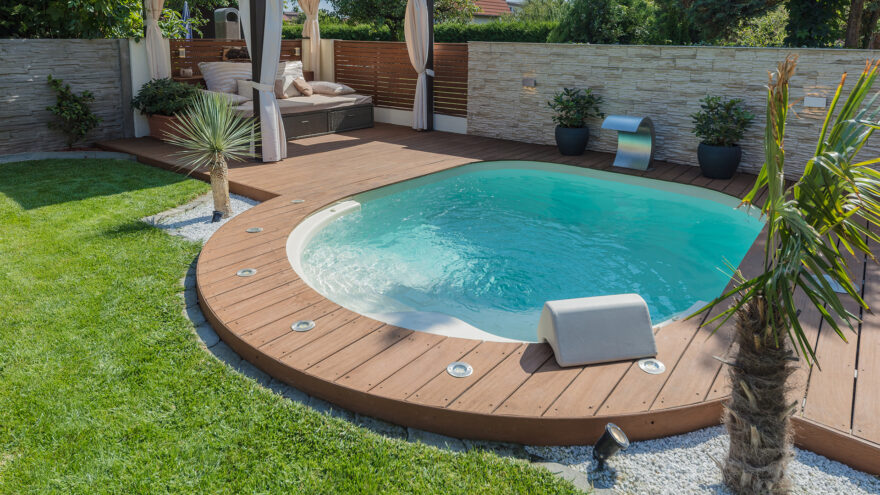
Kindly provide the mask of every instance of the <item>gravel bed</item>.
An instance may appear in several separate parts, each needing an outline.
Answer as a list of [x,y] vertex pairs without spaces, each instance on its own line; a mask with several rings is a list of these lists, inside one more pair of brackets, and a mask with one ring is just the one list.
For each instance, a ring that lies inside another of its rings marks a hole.
[[230,195],[232,212],[229,217],[218,222],[212,224],[213,206],[212,194],[208,193],[188,203],[152,216],[143,218],[144,222],[167,231],[169,234],[183,237],[193,241],[204,242],[218,229],[232,218],[258,204],[258,201],[234,194]]
[[[688,434],[641,442],[634,442],[627,451],[619,453],[608,461],[608,470],[595,473],[591,447],[526,447],[530,454],[586,473],[595,487],[609,489],[610,493],[658,495],[699,494],[727,494],[731,493],[721,484],[720,470],[714,461],[723,462],[727,450],[728,438],[723,427],[719,426],[696,431]],[[849,495],[880,494],[880,479],[808,451],[796,449],[796,457],[788,467],[795,494],[845,494]]]

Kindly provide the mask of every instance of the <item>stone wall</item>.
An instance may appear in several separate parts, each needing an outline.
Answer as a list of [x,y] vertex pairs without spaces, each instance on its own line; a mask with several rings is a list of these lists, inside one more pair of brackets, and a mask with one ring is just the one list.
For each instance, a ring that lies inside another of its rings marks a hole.
[[[743,140],[743,169],[759,170],[763,159],[762,142],[768,71],[775,70],[776,64],[792,52],[799,54],[798,70],[792,82],[791,95],[796,115],[790,112],[787,136],[787,168],[794,172],[802,169],[814,149],[827,108],[805,108],[803,96],[824,97],[830,103],[842,73],[849,72],[848,87],[852,87],[867,58],[877,57],[880,52],[867,50],[592,45],[470,42],[469,49],[468,133],[545,144],[554,144],[552,114],[546,103],[554,93],[564,87],[590,87],[605,99],[602,109],[606,114],[623,114],[651,117],[656,127],[656,158],[695,166],[698,141],[692,132],[693,126],[690,115],[699,109],[699,99],[708,94],[743,98],[746,105],[757,117]],[[589,149],[613,152],[616,148],[616,132],[600,129],[601,118],[590,123],[591,137]],[[860,156],[880,156],[880,136]],[[522,78],[536,78],[535,88],[522,87]]]
[[98,140],[124,137],[131,134],[130,90],[127,40],[5,39],[0,41],[0,154],[63,149],[67,145],[63,133],[49,129],[47,123],[55,117],[45,108],[56,103],[55,94],[46,82],[47,75],[62,79],[77,93],[87,89],[94,94],[95,100],[90,107],[103,120],[80,145],[88,145]]

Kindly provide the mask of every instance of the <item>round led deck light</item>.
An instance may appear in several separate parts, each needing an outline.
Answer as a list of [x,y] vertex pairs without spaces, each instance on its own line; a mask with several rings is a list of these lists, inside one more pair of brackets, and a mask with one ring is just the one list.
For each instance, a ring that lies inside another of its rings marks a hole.
[[264,230],[260,227],[253,227],[246,229],[246,232],[249,233],[258,233],[263,231]]
[[253,268],[246,268],[240,270],[236,272],[236,275],[240,277],[249,277],[254,275],[257,273],[257,269]]
[[301,320],[296,322],[291,325],[291,329],[297,332],[306,332],[312,329],[316,326],[315,322],[310,320]]
[[295,199],[291,201],[291,203],[296,204],[300,204],[305,202],[305,200],[303,199]]
[[660,374],[665,372],[666,368],[664,364],[660,361],[656,359],[652,358],[642,359],[638,361],[638,365],[642,371],[651,374]]
[[469,364],[465,362],[453,362],[447,366],[446,370],[448,374],[454,377],[458,378],[462,378],[470,376],[473,372],[473,367]]

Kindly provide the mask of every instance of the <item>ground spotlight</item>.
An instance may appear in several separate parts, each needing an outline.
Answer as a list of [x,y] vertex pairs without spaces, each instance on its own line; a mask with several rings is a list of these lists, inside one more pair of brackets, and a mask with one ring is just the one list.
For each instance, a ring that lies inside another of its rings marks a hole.
[[621,428],[612,423],[608,423],[603,434],[594,446],[593,451],[593,457],[597,462],[597,470],[604,470],[606,460],[611,457],[620,450],[626,450],[630,443],[626,435]]

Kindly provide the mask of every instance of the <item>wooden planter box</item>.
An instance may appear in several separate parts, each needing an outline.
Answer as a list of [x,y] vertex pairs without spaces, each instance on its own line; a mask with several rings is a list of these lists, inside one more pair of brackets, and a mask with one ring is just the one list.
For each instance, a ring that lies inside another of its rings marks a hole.
[[153,115],[148,118],[150,132],[150,136],[163,141],[167,141],[167,136],[169,133],[176,136],[181,135],[175,131],[171,124],[178,124],[178,118],[175,116]]

